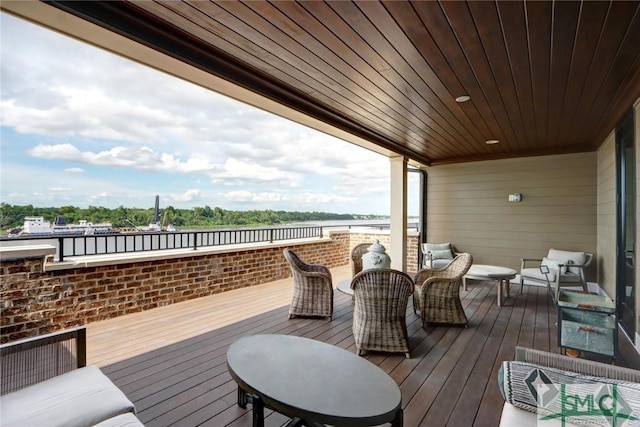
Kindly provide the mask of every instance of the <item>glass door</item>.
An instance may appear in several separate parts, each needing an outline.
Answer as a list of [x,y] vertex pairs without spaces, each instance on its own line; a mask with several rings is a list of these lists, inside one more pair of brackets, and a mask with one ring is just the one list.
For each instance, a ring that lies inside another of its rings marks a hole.
[[622,121],[616,130],[617,166],[618,173],[617,200],[618,221],[616,298],[619,321],[622,328],[633,341],[635,333],[635,318],[636,308],[635,304],[636,284],[635,257],[636,237],[636,168],[633,114],[629,112]]

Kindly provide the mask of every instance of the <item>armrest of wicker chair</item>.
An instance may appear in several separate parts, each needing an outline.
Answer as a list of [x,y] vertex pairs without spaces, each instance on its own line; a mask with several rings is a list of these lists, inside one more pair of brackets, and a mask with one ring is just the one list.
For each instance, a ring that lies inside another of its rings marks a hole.
[[331,274],[330,270],[326,266],[317,264],[308,264],[306,265],[299,265],[300,270],[304,271],[304,274],[308,275],[317,276],[328,276],[331,280]]

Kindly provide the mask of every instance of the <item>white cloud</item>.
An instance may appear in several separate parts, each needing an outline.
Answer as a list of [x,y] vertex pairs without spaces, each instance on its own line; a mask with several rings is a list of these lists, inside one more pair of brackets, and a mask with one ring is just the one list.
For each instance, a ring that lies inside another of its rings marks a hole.
[[[100,203],[106,206],[151,207],[155,193],[179,207],[208,205],[226,208],[275,208],[289,210],[300,209],[368,213],[384,213],[388,206],[389,161],[384,157],[151,69],[1,13],[2,28],[1,72],[0,124],[11,132],[13,152],[5,149],[9,143],[3,135],[2,200],[13,204],[56,205],[70,204],[79,206]],[[60,181],[60,171],[66,172],[65,179],[73,181],[73,191],[49,191],[45,183]],[[7,162],[15,166],[16,174],[5,173]],[[32,169],[37,172],[27,175],[24,171]]]
[[39,145],[27,151],[29,155],[39,158],[65,160],[74,160],[81,159],[82,153],[70,144],[59,144],[55,145]]
[[[153,190],[115,179],[106,179],[97,178],[90,174],[79,179],[65,176],[62,181],[59,169],[29,165],[7,164],[3,162],[0,172],[2,184],[0,195],[2,201],[13,205],[26,205],[31,204],[35,206],[56,207],[67,205],[83,207],[90,205],[114,208],[119,206],[148,208],[153,206]],[[7,187],[7,182],[11,183],[11,191]]]
[[289,193],[267,192],[254,192],[243,190],[219,193],[218,197],[232,202],[243,203],[253,202],[263,204],[264,208],[268,208],[270,203],[271,209],[286,209],[279,205],[279,203],[286,202],[290,210],[300,209],[300,205],[309,206],[326,205],[325,207],[333,203],[353,203],[357,201],[357,197],[340,196],[340,195],[321,193]]
[[73,190],[71,188],[65,187],[48,187],[47,190],[47,192],[61,193],[69,193]]
[[190,202],[198,200],[201,192],[201,190],[197,189],[190,189],[181,194],[176,194],[170,195],[170,198],[175,201],[182,202]]
[[296,199],[301,203],[309,205],[320,204],[328,205],[332,203],[353,203],[357,202],[358,198],[354,196],[342,196],[334,194],[325,194],[305,193],[297,195]]
[[111,196],[109,193],[105,192],[101,192],[101,193],[89,195],[89,197],[88,198],[91,204],[95,204],[97,202],[102,202],[109,199]]
[[137,147],[139,146],[129,147],[117,146],[105,151],[95,153],[90,151],[82,152],[71,144],[45,145],[41,144],[27,151],[32,157],[54,160],[63,160],[101,166],[129,167],[140,170],[159,171],[166,171],[180,173],[193,173],[207,171],[217,167],[209,163],[207,156],[194,155],[185,160],[181,160],[168,153],[159,153],[147,146]]
[[252,202],[261,203],[276,203],[289,201],[290,197],[284,194],[272,192],[254,192],[243,190],[238,191],[232,191],[218,194],[220,198],[231,202],[242,203]]
[[290,200],[290,196],[272,192],[260,192],[262,193],[255,194],[252,201],[259,202],[285,202]]
[[298,175],[272,167],[266,167],[250,161],[244,161],[234,158],[230,158],[226,160],[223,168],[210,173],[211,182],[215,184],[228,185],[246,185],[252,183],[262,183],[266,182],[273,183],[281,183],[289,186],[299,181]]

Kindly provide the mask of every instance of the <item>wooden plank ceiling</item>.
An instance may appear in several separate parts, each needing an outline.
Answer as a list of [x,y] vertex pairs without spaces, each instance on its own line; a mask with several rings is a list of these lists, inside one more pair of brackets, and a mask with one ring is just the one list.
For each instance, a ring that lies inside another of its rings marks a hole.
[[[596,150],[640,96],[640,1],[328,1],[280,2],[252,1],[162,1],[94,2],[54,1],[50,4],[177,58],[304,113],[425,164],[430,164]],[[455,98],[466,94],[472,98],[466,103],[456,103]],[[500,143],[488,146],[484,141],[496,139]]]

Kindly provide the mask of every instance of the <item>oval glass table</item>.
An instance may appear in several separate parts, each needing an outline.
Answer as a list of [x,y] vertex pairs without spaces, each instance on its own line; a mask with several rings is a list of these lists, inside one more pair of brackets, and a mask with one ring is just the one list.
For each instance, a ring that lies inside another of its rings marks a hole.
[[292,418],[288,426],[313,426],[329,424],[335,426],[373,426],[390,422],[393,427],[402,427],[403,415],[400,389],[389,375],[367,360],[338,347],[310,339],[287,335],[268,334],[243,337],[231,344],[227,352],[227,366],[229,372],[238,385],[238,405],[245,408],[248,402],[252,404],[253,426],[264,426],[264,407],[268,408]]
[[352,279],[346,279],[338,282],[336,286],[336,289],[341,292],[345,294],[349,295],[353,297],[354,293],[353,289],[351,289],[350,284],[351,286]]

